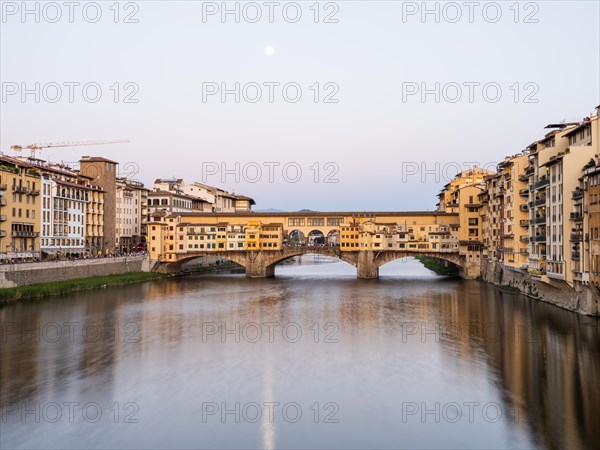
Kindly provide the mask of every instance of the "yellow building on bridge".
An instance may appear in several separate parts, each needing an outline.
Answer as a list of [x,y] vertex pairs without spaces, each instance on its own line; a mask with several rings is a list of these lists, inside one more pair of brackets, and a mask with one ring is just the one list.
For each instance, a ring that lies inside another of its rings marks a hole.
[[313,247],[334,246],[343,252],[367,250],[374,251],[394,251],[459,252],[458,213],[432,212],[380,212],[358,213],[346,212],[332,213],[312,212],[290,213],[250,213],[246,214],[180,213],[170,215],[149,224],[149,250],[151,259],[164,262],[175,261],[194,253],[236,251],[276,251],[289,246],[304,246]]

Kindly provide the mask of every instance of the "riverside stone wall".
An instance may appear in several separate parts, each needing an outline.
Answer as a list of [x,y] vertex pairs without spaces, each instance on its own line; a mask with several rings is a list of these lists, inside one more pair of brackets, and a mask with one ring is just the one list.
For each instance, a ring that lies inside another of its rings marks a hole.
[[149,272],[151,267],[148,257],[144,256],[136,256],[94,259],[68,261],[42,262],[0,265],[0,288],[4,288],[68,280],[73,279],[136,272]]
[[582,314],[594,316],[600,315],[600,293],[595,287],[576,282],[573,287],[562,281],[543,282],[530,275],[526,272],[507,268],[494,261],[482,260],[482,280],[501,286],[510,286],[517,289],[524,294],[542,301]]

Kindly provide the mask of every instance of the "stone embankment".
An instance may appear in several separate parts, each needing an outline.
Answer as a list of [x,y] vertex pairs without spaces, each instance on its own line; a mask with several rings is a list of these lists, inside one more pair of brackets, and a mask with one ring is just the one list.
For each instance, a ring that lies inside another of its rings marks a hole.
[[497,285],[501,287],[508,287],[519,291],[523,294],[542,301],[585,315],[600,316],[600,292],[593,286],[576,282],[573,287],[564,281],[556,280],[542,281],[524,271],[509,269],[494,261],[484,260],[482,264],[482,276],[483,280]]

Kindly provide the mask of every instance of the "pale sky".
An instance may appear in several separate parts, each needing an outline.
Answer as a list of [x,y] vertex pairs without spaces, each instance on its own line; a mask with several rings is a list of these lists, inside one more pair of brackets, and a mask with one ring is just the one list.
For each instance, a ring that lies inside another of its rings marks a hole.
[[[228,8],[241,10],[238,24],[234,16],[208,15],[223,2],[121,2],[117,21],[112,2],[99,2],[102,17],[94,24],[96,9],[80,1],[69,22],[69,6],[57,1],[59,9],[36,2],[27,3],[30,9],[39,8],[39,24],[34,13],[22,17],[20,2],[2,2],[0,73],[2,88],[0,150],[11,155],[10,145],[48,142],[126,139],[131,143],[51,149],[41,152],[41,158],[72,163],[83,154],[100,155],[119,161],[127,173],[126,162],[139,166],[138,179],[150,185],[156,177],[174,177],[204,181],[257,199],[257,209],[370,210],[433,210],[437,192],[459,168],[477,163],[491,167],[506,155],[517,153],[544,133],[543,127],[550,122],[578,120],[593,112],[600,101],[600,10],[598,1],[521,2],[516,9],[512,2],[479,2],[472,12],[464,3],[428,3],[429,9],[439,8],[438,22],[434,14],[421,17],[421,2],[321,2],[316,24],[314,2],[277,2],[270,24],[268,2],[244,3],[228,2]],[[234,89],[239,82],[240,102],[229,96],[207,95],[213,87]],[[38,104],[34,92],[22,98],[22,88],[36,92],[35,83],[40,83]],[[424,99],[410,89],[432,89]],[[231,171],[223,184],[220,172],[224,165]],[[291,103],[298,86],[303,91],[297,102]],[[426,168],[430,174],[401,175]],[[256,85],[262,89],[262,98],[255,103]],[[269,83],[273,83],[273,103],[269,102]],[[96,104],[94,86],[103,89]],[[54,82],[61,88],[61,97],[54,103],[57,93]],[[123,101],[129,93],[137,104]],[[69,102],[69,82],[73,90],[73,101]],[[338,103],[325,103],[327,94]],[[127,15],[138,23],[124,23]],[[338,23],[324,23],[327,15]],[[281,88],[289,82],[286,98]],[[435,102],[436,83],[441,97]],[[456,101],[457,85],[463,96]],[[262,18],[252,24],[258,10]],[[85,98],[81,86],[90,87]],[[502,93],[494,103],[498,86]],[[303,15],[293,24],[298,10]],[[468,100],[471,85],[473,101]]]

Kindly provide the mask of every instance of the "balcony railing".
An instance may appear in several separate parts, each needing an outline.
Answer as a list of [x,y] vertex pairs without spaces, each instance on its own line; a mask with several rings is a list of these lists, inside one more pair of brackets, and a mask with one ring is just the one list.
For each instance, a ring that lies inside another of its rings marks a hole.
[[542,178],[536,183],[535,184],[535,189],[540,189],[545,187],[549,185],[549,179],[547,178]]
[[520,204],[519,210],[523,212],[527,212],[528,210],[528,205],[522,204],[521,206]]
[[0,184],[0,190],[7,190],[7,185],[5,182],[4,184]]
[[527,174],[521,174],[521,176],[520,174],[518,178],[519,180],[520,181],[524,181],[524,182],[528,181],[529,177]]
[[573,212],[569,214],[571,215],[570,216],[571,220],[575,220],[576,221],[584,219],[582,213],[577,212]]
[[5,215],[0,215],[0,222],[5,222],[7,220],[7,216]]
[[519,224],[520,224],[521,227],[529,227],[529,220],[523,219],[525,220],[520,220]]
[[571,234],[571,239],[570,237],[571,242],[581,242],[583,237],[581,234],[575,233],[576,234]]
[[534,242],[545,242],[546,240],[546,235],[544,234],[542,235],[536,235],[533,239]]
[[7,232],[4,230],[0,230],[0,237],[5,237],[7,236]]
[[529,189],[527,188],[523,188],[525,189],[520,189],[519,191],[519,195],[526,197],[527,197],[529,193]]
[[546,223],[546,218],[545,216],[543,217],[535,217],[537,218],[533,219],[533,223],[537,224],[541,224]]
[[580,252],[573,252],[572,255],[571,259],[574,260],[580,260]]
[[39,236],[39,232],[19,231],[13,231],[13,235],[16,237],[37,237]]
[[27,190],[26,186],[20,185],[16,185],[12,187],[13,191],[13,192],[18,193],[26,193],[27,191]]
[[546,203],[546,197],[542,198],[540,198],[535,200],[534,203],[535,206],[539,206],[547,204]]
[[6,206],[7,204],[7,199],[5,198],[0,198],[0,206]]
[[584,194],[584,191],[582,190],[575,190],[577,191],[573,191],[572,198],[573,200],[577,200],[583,198]]
[[521,242],[529,242],[529,237],[527,236],[521,236],[520,239]]

